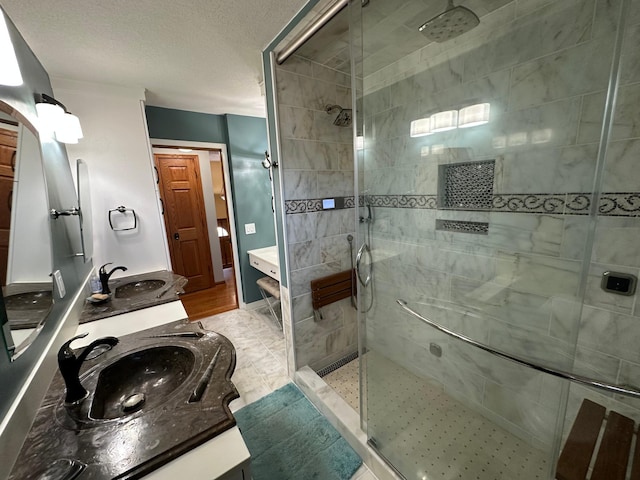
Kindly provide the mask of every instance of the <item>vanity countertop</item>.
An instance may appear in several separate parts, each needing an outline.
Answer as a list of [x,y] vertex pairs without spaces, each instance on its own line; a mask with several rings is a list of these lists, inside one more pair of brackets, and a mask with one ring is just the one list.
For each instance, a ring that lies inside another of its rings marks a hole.
[[[80,376],[90,395],[79,408],[88,410],[92,404],[98,372],[131,352],[163,345],[177,345],[195,352],[196,366],[189,378],[159,405],[150,405],[117,418],[102,420],[81,417],[76,411],[70,415],[62,404],[65,390],[62,378],[57,372],[37,415],[9,479],[38,478],[54,464],[61,465],[61,458],[76,461],[86,466],[79,479],[139,478],[235,426],[235,421],[228,407],[229,402],[239,396],[230,379],[236,363],[234,347],[227,338],[214,332],[202,330],[200,324],[181,320],[121,337],[117,345],[94,360],[84,361]],[[186,402],[209,365],[213,365],[210,383],[200,400],[193,403]],[[199,338],[168,336],[187,332],[199,332],[205,334]]]
[[[177,286],[182,282],[186,282],[185,277],[165,270],[121,277],[110,280],[109,286],[112,293],[110,298],[103,303],[92,304],[86,300],[79,320],[81,324],[138,310],[153,306],[171,302],[179,299],[178,292],[183,293],[182,287]],[[154,290],[139,294],[130,298],[117,298],[117,288],[132,283],[150,280],[158,280],[164,282],[162,286]]]
[[280,281],[279,268],[279,264],[278,249],[276,245],[247,251],[250,261],[250,265],[254,268],[261,271],[277,281]]

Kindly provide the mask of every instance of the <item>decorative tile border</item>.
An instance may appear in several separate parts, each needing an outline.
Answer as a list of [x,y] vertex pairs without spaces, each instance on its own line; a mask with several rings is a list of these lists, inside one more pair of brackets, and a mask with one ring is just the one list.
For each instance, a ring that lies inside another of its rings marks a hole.
[[529,213],[563,214],[566,194],[555,195],[551,194],[493,194],[491,211],[506,212]]
[[627,193],[605,193],[601,194],[598,210],[600,215],[619,216],[640,216],[640,192],[631,192]]
[[323,199],[291,200],[285,200],[285,213],[289,214],[310,213],[324,211],[339,210],[351,208],[355,208],[355,198],[351,196],[349,197],[332,197],[335,201],[336,207],[331,209],[323,209],[322,204]]
[[453,232],[462,233],[479,234],[488,235],[489,223],[483,222],[476,222],[452,220],[436,219],[436,230]]
[[[487,209],[455,208],[440,208],[444,210],[547,214],[560,215],[588,215],[592,206],[593,198],[592,193],[563,193],[559,194],[545,193],[521,194],[516,193],[510,194],[493,194],[491,207]],[[362,207],[367,203],[374,207],[420,209],[439,209],[437,195],[367,195],[359,197],[358,204]],[[613,216],[640,217],[640,192],[611,192],[601,194],[599,199],[598,214],[604,216]],[[285,214],[309,213],[323,211],[321,198],[309,200],[285,200]],[[329,210],[338,210],[355,207],[355,197],[335,197],[337,207]]]

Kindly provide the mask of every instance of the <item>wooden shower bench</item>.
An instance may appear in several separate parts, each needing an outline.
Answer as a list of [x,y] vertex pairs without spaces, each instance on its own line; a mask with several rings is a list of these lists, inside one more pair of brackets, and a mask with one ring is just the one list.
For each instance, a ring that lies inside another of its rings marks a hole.
[[[636,441],[635,448],[631,452],[631,447],[636,428],[633,420],[614,411],[607,413],[605,407],[585,398],[582,403],[559,459],[556,474],[556,480],[586,480],[589,467],[593,463],[593,469],[590,476],[590,480],[624,480],[627,475],[627,470],[630,469],[630,480],[640,480],[640,442]],[[599,447],[596,452],[596,445],[602,429],[604,429]],[[628,462],[631,455],[632,461]]]

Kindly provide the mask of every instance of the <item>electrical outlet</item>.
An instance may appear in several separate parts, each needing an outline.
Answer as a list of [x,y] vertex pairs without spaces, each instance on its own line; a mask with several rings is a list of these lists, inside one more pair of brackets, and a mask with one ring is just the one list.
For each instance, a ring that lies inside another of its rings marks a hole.
[[251,234],[255,234],[256,232],[256,230],[255,223],[244,224],[245,228],[245,234],[249,235]]

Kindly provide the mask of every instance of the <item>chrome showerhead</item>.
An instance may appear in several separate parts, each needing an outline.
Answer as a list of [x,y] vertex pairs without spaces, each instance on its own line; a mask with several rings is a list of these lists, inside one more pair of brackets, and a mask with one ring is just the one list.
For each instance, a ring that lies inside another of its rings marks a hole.
[[434,17],[423,24],[419,29],[421,33],[431,40],[440,43],[447,41],[469,31],[478,25],[480,21],[478,17],[474,12],[467,8],[462,6],[454,6],[453,0],[449,0],[447,8],[444,12]]
[[331,115],[337,111],[339,112],[333,123],[334,125],[342,127],[350,127],[352,120],[352,109],[345,109],[338,105],[325,105],[325,111]]

